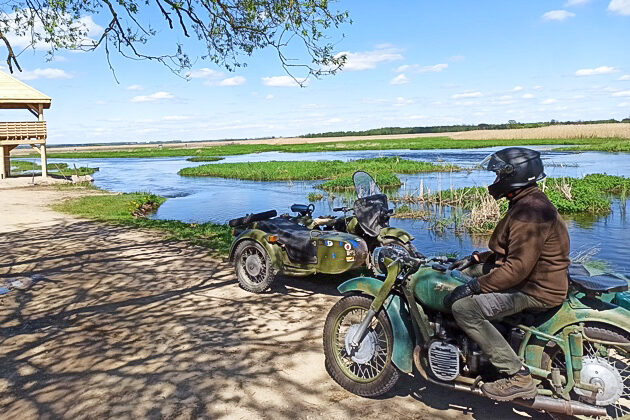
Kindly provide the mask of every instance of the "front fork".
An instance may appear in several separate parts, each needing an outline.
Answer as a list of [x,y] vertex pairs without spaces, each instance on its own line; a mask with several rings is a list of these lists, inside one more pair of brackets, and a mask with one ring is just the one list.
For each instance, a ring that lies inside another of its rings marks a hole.
[[371,304],[365,316],[350,343],[350,346],[354,349],[358,348],[363,339],[366,332],[373,319],[381,308],[388,297],[395,283],[396,279],[400,273],[400,264],[397,264],[396,262],[386,258],[385,261],[388,267],[386,279]]

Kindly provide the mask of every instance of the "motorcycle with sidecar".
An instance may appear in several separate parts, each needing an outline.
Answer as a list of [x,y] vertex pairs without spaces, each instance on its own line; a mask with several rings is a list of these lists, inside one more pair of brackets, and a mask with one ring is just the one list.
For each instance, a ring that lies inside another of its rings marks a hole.
[[414,256],[418,254],[411,242],[415,238],[406,231],[388,226],[392,211],[388,207],[387,196],[382,193],[372,177],[365,172],[359,171],[352,176],[357,197],[352,207],[340,207],[332,210],[345,213],[342,217],[329,216],[313,218],[314,205],[291,205],[294,216],[286,214],[278,216],[275,210],[245,216],[229,222],[235,236],[230,249],[230,260],[234,265],[239,284],[247,291],[259,293],[269,288],[278,273],[290,276],[305,276],[318,273],[329,274],[340,274],[366,265],[370,252],[379,245],[388,244],[397,246]]
[[[483,395],[481,389],[484,379],[494,374],[487,356],[458,326],[443,300],[455,288],[471,279],[459,271],[447,269],[448,259],[412,256],[401,248],[385,246],[376,248],[371,255],[373,265],[381,275],[376,277],[360,277],[346,281],[337,288],[345,296],[333,306],[326,319],[323,336],[326,369],[334,380],[346,390],[365,397],[377,397],[389,391],[402,373],[412,374],[415,369],[422,380],[453,390]],[[525,312],[494,323],[527,366],[537,382],[537,396],[531,400],[515,399],[512,403],[553,414],[620,419],[630,418],[630,311],[601,299],[601,295],[625,292],[628,288],[628,280],[609,275],[590,276],[579,267],[569,269],[569,293],[563,304],[544,312]]]

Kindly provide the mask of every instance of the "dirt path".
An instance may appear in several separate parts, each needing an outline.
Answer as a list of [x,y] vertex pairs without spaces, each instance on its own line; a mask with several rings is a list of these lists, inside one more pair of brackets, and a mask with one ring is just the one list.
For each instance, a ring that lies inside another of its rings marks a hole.
[[153,418],[376,419],[515,418],[515,412],[510,405],[496,405],[477,397],[449,392],[405,377],[388,397],[377,401],[356,397],[336,385],[324,370],[321,333],[326,312],[338,298],[333,281],[280,279],[271,293],[260,295],[248,294],[238,287],[231,268],[202,249],[167,241],[152,233],[124,229],[76,219],[53,212],[47,205],[73,193],[42,187],[0,190],[0,284],[9,278],[37,275],[38,281],[25,291],[13,290],[0,298],[0,417],[20,419],[45,418]]

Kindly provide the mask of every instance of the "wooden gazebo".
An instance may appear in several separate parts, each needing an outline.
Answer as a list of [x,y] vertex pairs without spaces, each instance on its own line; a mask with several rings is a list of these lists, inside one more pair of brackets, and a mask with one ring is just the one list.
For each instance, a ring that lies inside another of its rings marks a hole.
[[41,156],[42,177],[47,178],[46,140],[47,136],[46,122],[43,117],[43,109],[50,109],[51,98],[0,70],[0,109],[24,109],[29,111],[36,117],[38,121],[22,122],[0,122],[0,179],[7,178],[10,174],[10,151],[21,144],[27,144],[40,152]]

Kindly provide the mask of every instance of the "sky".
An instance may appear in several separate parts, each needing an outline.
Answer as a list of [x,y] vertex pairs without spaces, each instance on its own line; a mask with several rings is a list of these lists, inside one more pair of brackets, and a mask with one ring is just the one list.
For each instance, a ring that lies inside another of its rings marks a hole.
[[[87,54],[60,50],[52,61],[47,61],[43,46],[22,50],[27,42],[14,37],[23,71],[16,76],[52,98],[52,107],[44,114],[48,124],[49,144],[71,144],[137,141],[203,140],[291,136],[330,131],[345,131],[397,126],[403,127],[441,125],[565,120],[620,119],[630,117],[630,0],[402,1],[342,0],[331,4],[333,9],[348,10],[353,22],[327,34],[339,53],[347,54],[346,67],[338,74],[308,81],[306,87],[298,87],[284,71],[273,51],[260,51],[245,60],[249,66],[229,72],[207,61],[196,60],[186,81],[158,63],[113,57],[116,78],[111,72],[102,49]],[[93,38],[107,25],[102,15],[83,16]],[[159,45],[173,46],[181,36],[159,27]],[[25,111],[1,111],[0,120],[30,120],[30,114]],[[160,16],[149,16],[156,23]]]

